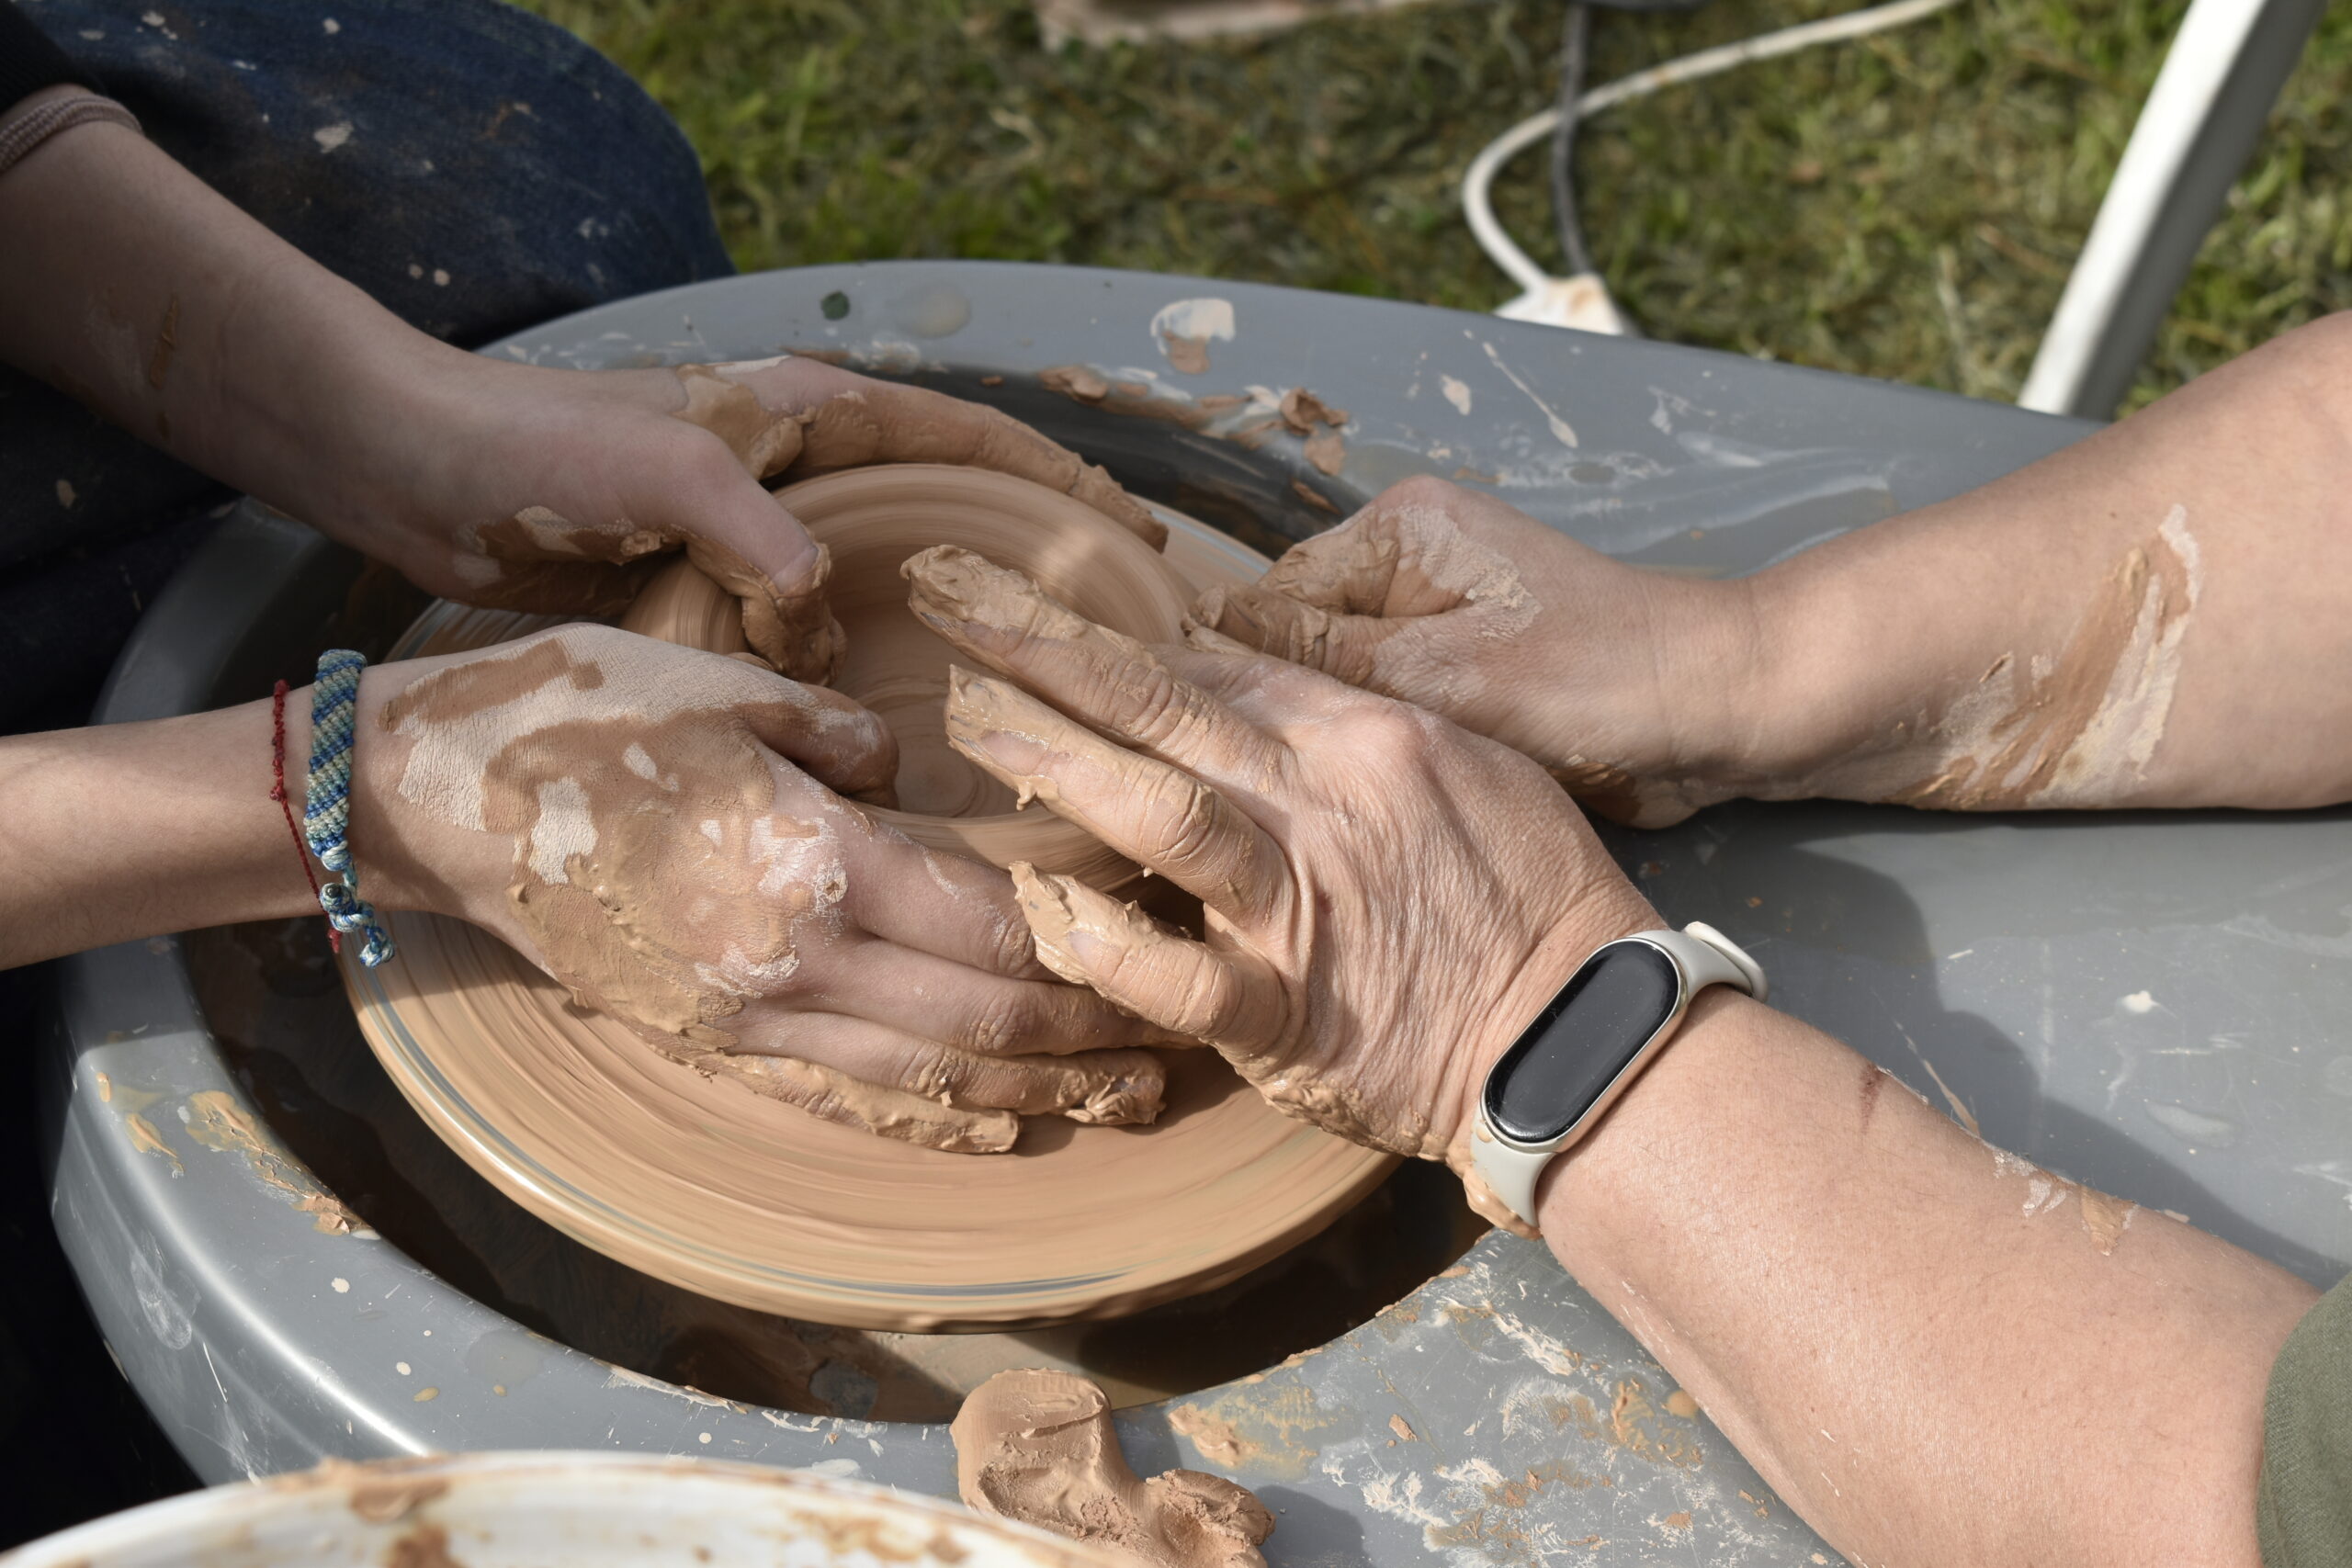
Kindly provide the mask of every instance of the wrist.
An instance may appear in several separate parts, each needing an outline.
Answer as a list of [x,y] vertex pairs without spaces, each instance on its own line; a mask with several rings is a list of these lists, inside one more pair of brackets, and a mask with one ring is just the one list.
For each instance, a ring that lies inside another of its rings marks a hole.
[[411,741],[384,722],[385,712],[406,686],[437,661],[404,661],[368,668],[361,676],[355,705],[353,762],[350,784],[349,840],[366,899],[380,910],[406,910],[466,916],[475,913],[463,908],[445,873],[457,854],[489,837],[420,820],[400,791]]
[[[1646,1069],[1634,1079],[1590,1133],[1550,1162],[1535,1187],[1539,1229],[1548,1240],[1567,1235],[1578,1207],[1602,1190],[1615,1190],[1618,1171],[1637,1184],[1655,1181],[1655,1172],[1643,1169],[1658,1146],[1645,1130],[1664,1126],[1686,1128],[1701,1124],[1693,1100],[1720,1100],[1726,1077],[1721,1065],[1752,1041],[1760,1020],[1770,1017],[1769,1006],[1725,986],[1712,986],[1693,998],[1679,1029]],[[1629,1157],[1627,1150],[1645,1150]]]
[[1713,634],[1693,639],[1699,657],[1668,666],[1679,673],[1680,711],[1701,716],[1686,731],[1690,774],[1700,786],[1689,791],[1690,808],[1725,799],[1883,798],[1917,766],[1912,758],[1929,738],[1920,715],[1919,694],[1896,672],[1885,639],[1892,630],[1860,611],[1855,575],[1802,558],[1735,583],[1708,585],[1738,590]]
[[288,263],[289,292],[350,296],[315,299],[299,328],[268,333],[223,388],[219,418],[206,422],[201,449],[183,452],[188,459],[346,544],[405,570],[411,565],[396,544],[401,510],[435,465],[465,446],[462,432],[439,416],[438,385],[464,374],[474,356],[415,330],[337,278],[314,279],[302,265]]
[[[1759,592],[1758,579],[1692,580],[1620,567],[1632,584],[1616,597],[1625,608],[1603,628],[1583,616],[1558,616],[1546,623],[1541,669],[1569,675],[1545,681],[1541,745],[1531,750],[1582,802],[1613,819],[1645,828],[1668,826],[1704,806],[1748,793],[1785,765],[1786,734],[1779,716],[1802,690],[1789,663],[1794,647],[1778,598]],[[1634,656],[1611,664],[1595,664],[1595,633]]]
[[1538,933],[1469,1038],[1467,1050],[1458,1054],[1456,1077],[1451,1088],[1453,1103],[1459,1108],[1457,1124],[1466,1136],[1473,1130],[1487,1076],[1499,1058],[1532,1023],[1594,952],[1610,942],[1662,925],[1661,917],[1628,886],[1622,886],[1579,902]]

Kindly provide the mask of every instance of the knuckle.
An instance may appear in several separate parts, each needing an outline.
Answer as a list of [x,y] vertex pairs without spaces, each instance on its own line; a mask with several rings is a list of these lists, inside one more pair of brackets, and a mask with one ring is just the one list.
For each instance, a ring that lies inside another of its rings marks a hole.
[[1023,996],[991,998],[967,1017],[957,1043],[969,1051],[992,1055],[1016,1053],[1035,1031],[1035,1016]]
[[1220,965],[1195,965],[1183,979],[1180,1001],[1173,1013],[1177,1021],[1169,1026],[1195,1038],[1215,1039],[1227,1033],[1237,1013],[1238,996],[1228,974]]
[[1458,485],[1434,476],[1415,475],[1390,485],[1376,495],[1365,510],[1372,512],[1392,509],[1433,508],[1442,510],[1459,501],[1465,494]]
[[1348,750],[1361,749],[1385,760],[1420,757],[1434,749],[1435,738],[1429,716],[1421,710],[1387,699],[1368,697],[1353,706],[1342,721],[1341,731]]
[[1141,844],[1147,857],[1166,863],[1185,863],[1197,858],[1206,850],[1216,819],[1213,793],[1204,784],[1178,773],[1163,777],[1150,786],[1141,807],[1142,827]]
[[962,1087],[965,1078],[964,1065],[948,1048],[927,1044],[910,1053],[898,1076],[898,1088],[929,1100],[944,1100]]
[[1035,965],[1035,940],[1026,921],[1016,911],[990,910],[980,933],[980,952],[984,964],[997,974],[1017,975],[1031,971]]
[[1126,712],[1125,727],[1136,738],[1154,746],[1176,738],[1187,728],[1193,717],[1186,687],[1169,671],[1155,663],[1148,667],[1110,674],[1108,679],[1119,688],[1120,705]]

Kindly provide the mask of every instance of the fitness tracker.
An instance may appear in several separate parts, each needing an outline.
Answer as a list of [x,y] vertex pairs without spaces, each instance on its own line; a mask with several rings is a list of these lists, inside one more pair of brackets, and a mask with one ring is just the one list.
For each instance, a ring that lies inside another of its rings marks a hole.
[[1763,970],[1736,944],[1708,925],[1693,921],[1683,931],[1652,931],[1611,942],[1595,952],[1490,1069],[1480,1095],[1473,1149],[1475,1168],[1490,1190],[1519,1217],[1533,1224],[1537,1180],[1552,1158],[1581,1139],[1673,1035],[1698,993],[1710,985],[1728,984],[1762,1001],[1769,992]]

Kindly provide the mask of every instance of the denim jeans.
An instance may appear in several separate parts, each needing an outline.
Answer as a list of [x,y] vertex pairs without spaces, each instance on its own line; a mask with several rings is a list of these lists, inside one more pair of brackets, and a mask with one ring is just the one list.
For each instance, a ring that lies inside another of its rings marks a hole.
[[[424,331],[469,346],[594,302],[729,273],[693,152],[671,120],[622,73],[571,35],[492,0],[17,0],[43,29],[139,116],[152,140],[274,231]],[[0,734],[82,723],[141,607],[201,542],[226,497],[219,486],[103,422],[29,377],[0,369]],[[0,1044],[14,1074],[0,1108],[0,1449],[9,1462],[9,1506],[0,1523],[0,1548],[195,1483],[108,1361],[52,1234],[28,1069],[47,988],[45,965],[0,973]]]
[[[152,140],[243,209],[418,328],[469,346],[590,304],[729,273],[693,151],[674,124],[625,73],[570,33],[494,0],[17,0],[31,19],[139,117]],[[140,609],[201,540],[225,491],[23,373],[0,367],[0,733],[81,723]]]

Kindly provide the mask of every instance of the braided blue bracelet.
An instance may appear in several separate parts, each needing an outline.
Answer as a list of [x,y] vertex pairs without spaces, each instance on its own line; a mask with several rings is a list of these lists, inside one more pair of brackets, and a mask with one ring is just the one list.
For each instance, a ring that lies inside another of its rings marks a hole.
[[360,961],[372,968],[393,957],[396,950],[371,906],[357,896],[357,875],[348,841],[349,794],[355,743],[356,694],[366,659],[355,650],[331,649],[319,658],[311,699],[311,735],[302,833],[311,851],[330,872],[340,874],[342,880],[324,883],[318,897],[331,925],[339,932],[360,934]]

